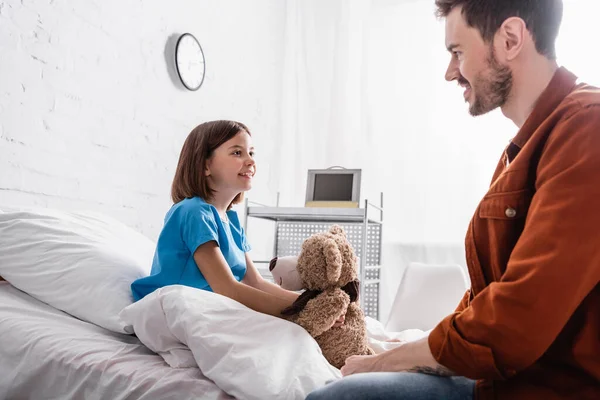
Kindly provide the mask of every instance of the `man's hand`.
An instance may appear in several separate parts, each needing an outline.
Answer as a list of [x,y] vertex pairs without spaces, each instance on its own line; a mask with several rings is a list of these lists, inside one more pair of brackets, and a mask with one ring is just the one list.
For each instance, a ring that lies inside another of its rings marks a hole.
[[425,337],[415,341],[402,343],[398,347],[381,353],[377,355],[363,356],[352,356],[347,359],[345,365],[341,368],[342,375],[346,376],[357,373],[370,372],[415,372],[441,376],[451,376],[456,375],[454,372],[439,364],[434,358],[429,348],[428,342],[428,338]]
[[365,356],[352,356],[346,359],[345,365],[341,368],[342,375],[345,376],[357,373],[370,372],[376,372],[380,370],[377,364],[379,359],[378,355],[369,355]]

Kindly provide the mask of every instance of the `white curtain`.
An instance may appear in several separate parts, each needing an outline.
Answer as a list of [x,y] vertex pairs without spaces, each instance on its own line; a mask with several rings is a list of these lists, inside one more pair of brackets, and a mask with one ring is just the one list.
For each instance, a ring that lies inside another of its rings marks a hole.
[[[380,314],[384,321],[404,267],[411,261],[464,263],[462,246],[467,225],[478,202],[486,191],[496,164],[504,148],[518,129],[498,111],[476,118],[471,117],[457,85],[445,82],[444,75],[449,57],[444,44],[444,22],[435,19],[433,0],[400,1],[394,0],[288,0],[285,47],[281,122],[282,130],[278,139],[280,158],[271,178],[281,194],[281,206],[303,206],[307,169],[339,165],[363,170],[362,197],[377,202],[380,191],[384,192],[384,264]],[[560,62],[590,84],[600,84],[600,52],[596,51],[598,5],[596,0],[565,0],[565,14],[557,49]],[[419,255],[418,259],[407,259],[410,254]]]
[[288,0],[287,12],[282,101],[282,129],[279,139],[279,169],[273,172],[281,194],[281,205],[302,206],[304,201],[306,178],[306,170],[310,168],[324,168],[336,165],[364,169],[367,155],[363,150],[372,139],[367,127],[366,98],[366,73],[363,47],[366,41],[365,21],[363,17],[369,10],[367,1],[327,0]]

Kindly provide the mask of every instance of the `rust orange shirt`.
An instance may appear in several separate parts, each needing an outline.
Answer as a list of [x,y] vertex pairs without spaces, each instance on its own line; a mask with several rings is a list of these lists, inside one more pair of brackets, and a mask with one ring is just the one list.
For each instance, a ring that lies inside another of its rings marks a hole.
[[577,84],[575,75],[560,67],[536,104],[532,112],[501,158],[488,191],[477,208],[469,226],[465,242],[471,287],[454,313],[443,320],[429,335],[429,346],[437,361],[458,374],[477,380],[475,398],[480,399],[600,399],[600,90],[585,84]]

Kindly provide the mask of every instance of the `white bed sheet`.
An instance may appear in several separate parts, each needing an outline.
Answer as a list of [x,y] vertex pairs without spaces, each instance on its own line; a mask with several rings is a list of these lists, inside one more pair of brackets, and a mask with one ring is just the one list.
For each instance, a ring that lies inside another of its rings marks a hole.
[[109,399],[113,400],[126,399],[232,399],[213,382],[204,376],[198,368],[170,368],[160,356],[153,353],[132,336],[111,332],[92,324],[84,322],[51,307],[18,290],[6,282],[0,280],[0,399]]

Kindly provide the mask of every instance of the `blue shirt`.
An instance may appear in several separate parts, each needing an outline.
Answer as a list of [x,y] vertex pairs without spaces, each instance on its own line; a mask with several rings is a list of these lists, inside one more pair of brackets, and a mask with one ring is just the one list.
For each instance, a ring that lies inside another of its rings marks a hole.
[[245,233],[241,226],[236,212],[232,210],[227,212],[228,222],[222,221],[215,207],[207,203],[199,197],[185,199],[178,203],[173,205],[165,217],[164,226],[159,236],[153,262],[150,276],[138,279],[132,283],[131,288],[135,302],[157,289],[169,285],[179,284],[212,291],[208,283],[200,271],[193,257],[194,253],[199,246],[210,241],[215,241],[219,247],[236,280],[241,282],[246,272],[245,252],[251,250],[246,241]]

